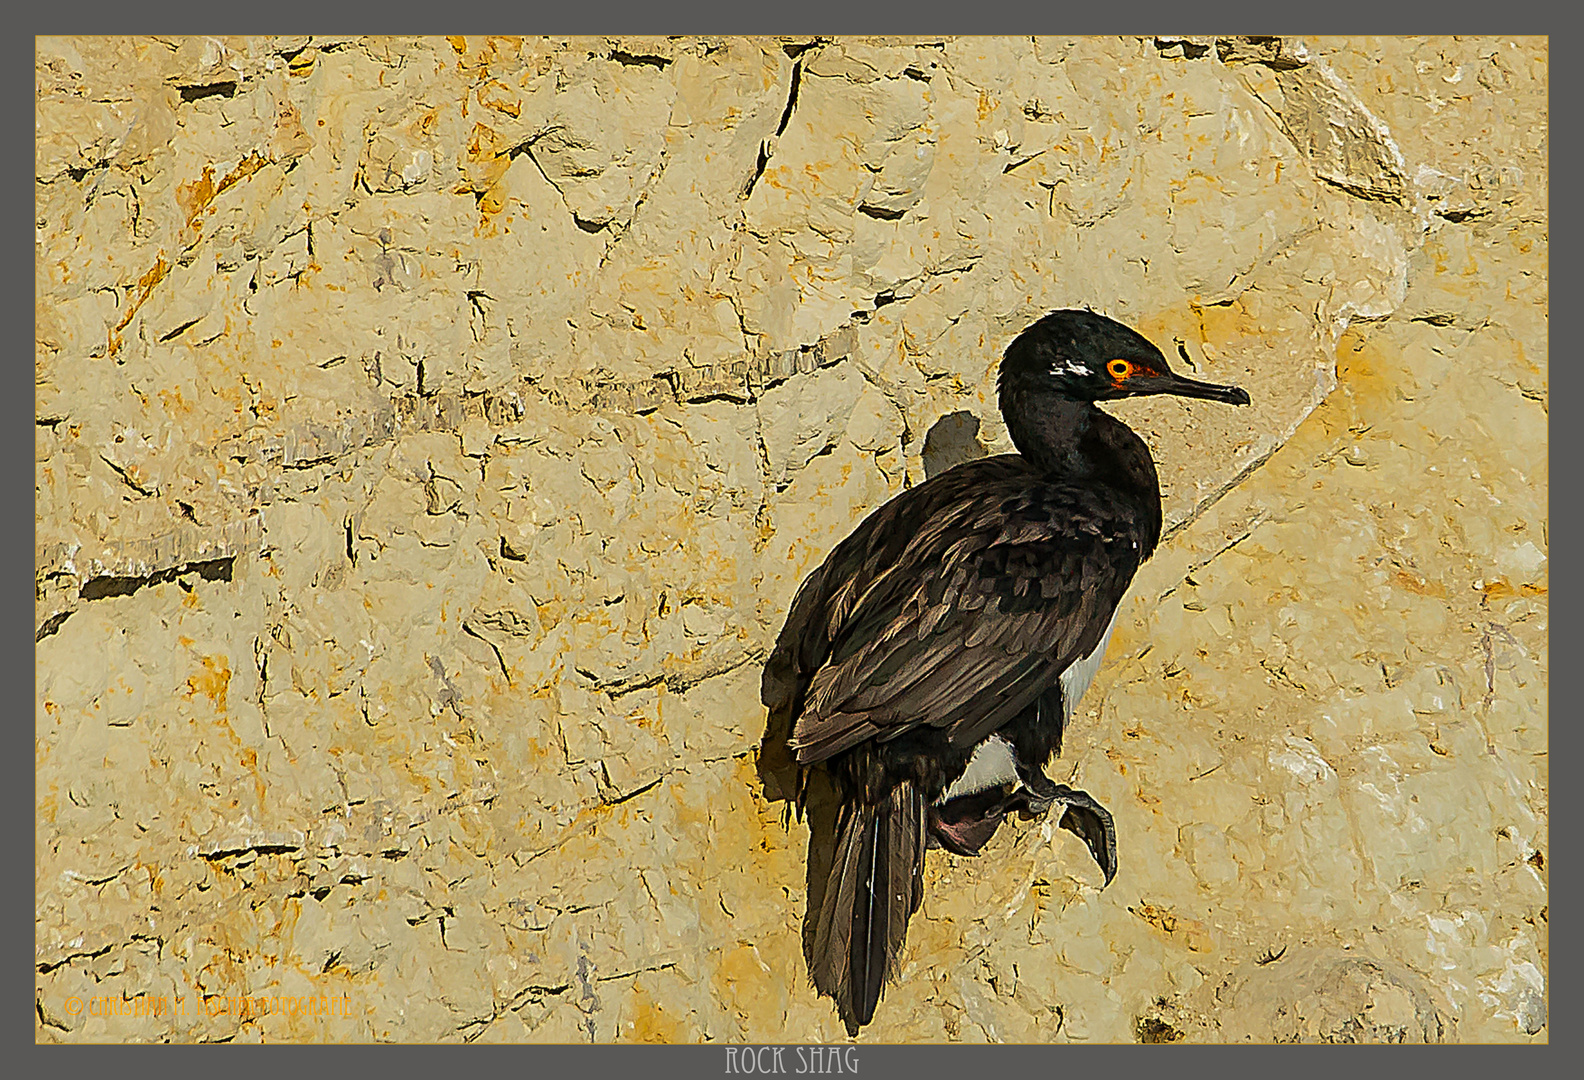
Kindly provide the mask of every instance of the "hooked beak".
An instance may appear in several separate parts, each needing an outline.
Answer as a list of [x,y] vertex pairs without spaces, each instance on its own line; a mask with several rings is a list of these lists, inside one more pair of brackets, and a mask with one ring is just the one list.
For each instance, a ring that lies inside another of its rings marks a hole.
[[1209,383],[1172,374],[1151,381],[1149,393],[1170,395],[1211,400],[1234,405],[1249,405],[1251,399],[1246,391],[1236,386]]

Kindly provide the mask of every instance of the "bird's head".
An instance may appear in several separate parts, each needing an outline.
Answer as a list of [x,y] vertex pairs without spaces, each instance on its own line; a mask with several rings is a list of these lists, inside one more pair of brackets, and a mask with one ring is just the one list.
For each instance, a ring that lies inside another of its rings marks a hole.
[[1249,394],[1239,387],[1202,382],[1173,373],[1158,347],[1129,327],[1090,310],[1053,310],[1021,332],[1006,350],[1000,367],[999,386],[1003,397],[1014,389],[1052,392],[1073,400],[1094,402],[1152,394],[1169,394],[1243,405],[1250,403]]

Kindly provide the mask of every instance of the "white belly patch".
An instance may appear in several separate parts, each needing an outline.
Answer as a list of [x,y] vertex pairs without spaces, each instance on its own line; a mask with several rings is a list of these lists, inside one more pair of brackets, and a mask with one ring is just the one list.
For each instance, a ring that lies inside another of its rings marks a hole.
[[[999,735],[991,735],[976,747],[963,774],[944,791],[935,804],[940,805],[954,798],[972,794],[1017,780],[1015,760],[1011,744]],[[1090,655],[1072,663],[1059,677],[1063,701],[1063,725],[1069,721],[1077,704],[1092,682],[1103,659],[1116,619],[1114,614],[1095,650]]]
[[935,805],[940,805],[953,798],[976,793],[1012,781],[1016,779],[1015,759],[1010,743],[998,735],[991,735],[977,746],[963,774],[943,792]]

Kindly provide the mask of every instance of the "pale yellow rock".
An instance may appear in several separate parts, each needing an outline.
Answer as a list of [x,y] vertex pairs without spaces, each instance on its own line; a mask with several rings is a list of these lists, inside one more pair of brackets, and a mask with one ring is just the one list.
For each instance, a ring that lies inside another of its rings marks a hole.
[[995,406],[994,369],[1011,336],[1051,307],[1089,305],[1138,327],[1189,373],[1249,388],[1249,409],[1157,399],[1113,406],[1155,449],[1169,534],[1124,601],[1107,658],[1051,769],[1115,813],[1121,870],[1106,889],[1082,842],[1046,820],[1003,828],[978,860],[929,854],[924,902],[866,1041],[1542,1041],[1548,1038],[1548,42],[1505,38],[1215,38],[41,38],[36,41],[35,975],[39,1041],[842,1041],[846,1032],[809,986],[801,947],[807,831],[754,768],[764,728],[759,672],[799,583],[858,521],[905,485],[1010,443]]

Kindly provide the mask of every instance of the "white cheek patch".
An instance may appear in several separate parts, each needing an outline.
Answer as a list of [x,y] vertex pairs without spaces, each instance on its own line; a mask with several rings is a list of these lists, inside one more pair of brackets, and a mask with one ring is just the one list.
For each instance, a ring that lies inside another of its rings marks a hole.
[[1052,367],[1050,372],[1053,376],[1063,374],[1086,377],[1093,374],[1092,370],[1085,366],[1071,361],[1064,361],[1062,365]]

